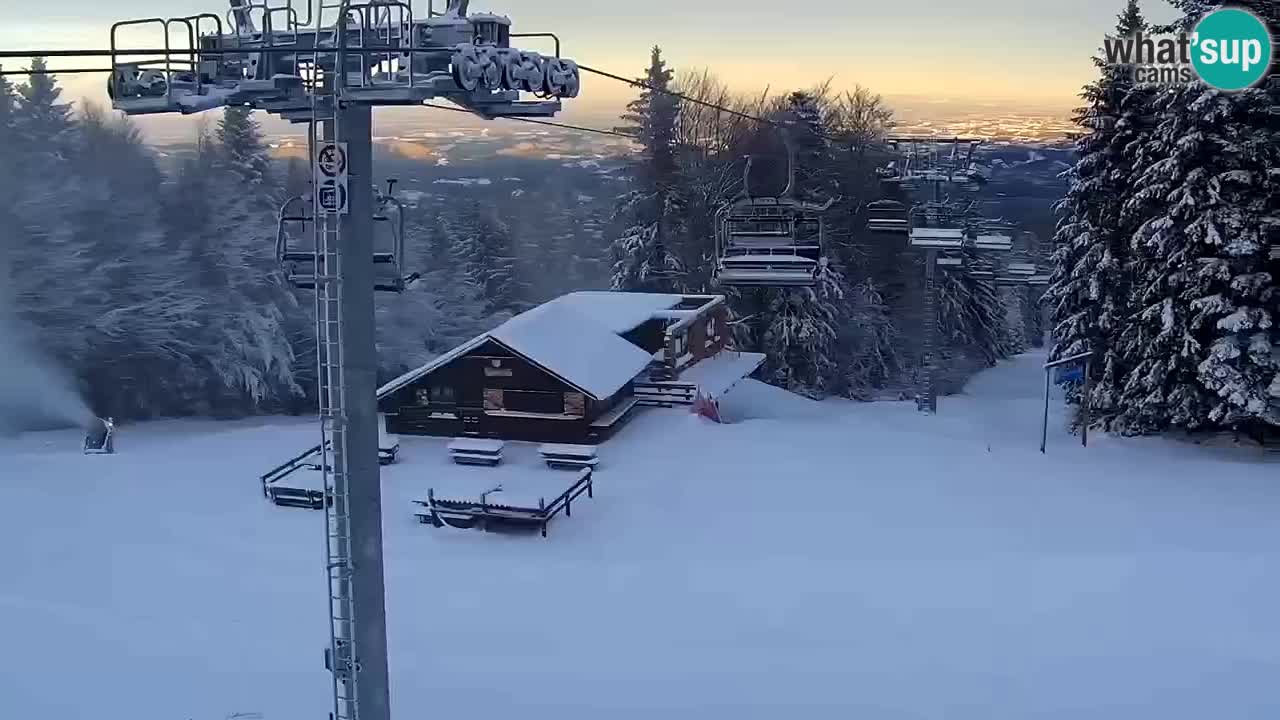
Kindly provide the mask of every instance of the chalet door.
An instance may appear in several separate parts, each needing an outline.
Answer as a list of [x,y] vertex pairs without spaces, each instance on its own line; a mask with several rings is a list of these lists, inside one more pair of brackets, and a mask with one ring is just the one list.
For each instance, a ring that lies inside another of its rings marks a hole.
[[461,411],[462,421],[462,433],[465,435],[481,435],[482,413],[480,410],[470,409],[464,409]]

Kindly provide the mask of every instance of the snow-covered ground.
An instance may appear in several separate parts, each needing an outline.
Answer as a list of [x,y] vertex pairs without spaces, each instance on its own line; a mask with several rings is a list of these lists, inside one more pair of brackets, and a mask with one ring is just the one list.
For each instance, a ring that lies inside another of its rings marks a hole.
[[[548,539],[429,528],[416,523],[411,502],[455,470],[445,459],[444,441],[405,438],[401,462],[383,475],[393,706],[397,717],[666,718],[1181,719],[1278,717],[1280,703],[1280,467],[1249,450],[1200,447],[1164,439],[1092,438],[1087,450],[1064,432],[1056,403],[1047,456],[1039,454],[1040,356],[1024,356],[976,378],[964,396],[941,399],[939,416],[921,417],[910,403],[815,403],[748,381],[724,398],[723,414],[739,422],[718,426],[678,410],[647,410],[602,449],[595,494],[553,525]],[[250,422],[165,422],[120,428],[116,456],[82,456],[74,432],[39,433],[0,442],[0,546],[6,550],[0,589],[0,681],[5,717],[59,720],[105,717],[139,720],[219,720],[235,712],[258,712],[264,720],[324,718],[330,691],[321,657],[326,633],[321,513],[269,506],[258,494],[258,474],[317,440],[311,423],[275,418]],[[530,448],[514,448],[510,461],[541,473]]]

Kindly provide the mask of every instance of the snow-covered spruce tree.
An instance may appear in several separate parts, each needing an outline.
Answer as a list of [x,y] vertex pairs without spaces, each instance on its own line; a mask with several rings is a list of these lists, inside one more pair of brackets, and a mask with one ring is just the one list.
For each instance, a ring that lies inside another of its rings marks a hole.
[[200,366],[189,397],[189,412],[202,415],[231,416],[286,407],[304,392],[296,376],[297,356],[315,357],[304,332],[303,310],[291,292],[280,283],[274,259],[273,187],[258,183],[257,172],[240,173],[255,163],[231,163],[235,149],[222,144],[222,135],[201,131],[197,138],[197,153],[181,166],[167,194],[166,230],[191,273],[190,282],[205,302],[205,318],[194,335],[200,348]]
[[[862,381],[848,378],[842,335],[850,329],[850,307],[847,298],[848,282],[838,258],[829,257],[829,264],[820,274],[818,284],[812,288],[776,289],[767,292],[760,324],[764,328],[760,346],[766,354],[765,375],[772,382],[795,392],[815,397],[844,392],[850,384]],[[819,97],[813,93],[795,92],[785,98],[780,116],[792,121],[787,130],[796,153],[794,197],[811,202],[823,202],[839,192],[839,182]],[[774,169],[785,173],[786,161],[783,157]]]
[[[935,281],[938,295],[936,310],[940,331],[939,345],[965,356],[977,367],[990,367],[1000,359],[1010,356],[1015,348],[1006,321],[1007,311],[1003,297],[990,281],[975,278],[967,273],[950,273],[939,268]],[[991,270],[991,264],[973,251],[966,251],[968,267]]]
[[631,189],[619,198],[613,219],[625,227],[612,245],[613,289],[661,292],[678,290],[682,271],[675,246],[684,235],[681,222],[684,199],[676,149],[676,129],[680,111],[679,99],[658,90],[672,89],[673,73],[662,58],[660,47],[652,48],[650,65],[642,81],[655,90],[644,88],[637,98],[629,103],[619,131],[634,137],[640,149],[631,169]]
[[145,146],[136,127],[126,118],[116,118],[86,102],[79,117],[77,139],[70,162],[79,182],[71,224],[72,237],[94,248],[93,280],[103,293],[81,301],[93,317],[87,350],[78,372],[88,385],[90,401],[97,413],[127,418],[179,414],[185,409],[175,401],[194,366],[198,348],[191,342],[192,334],[201,324],[204,300],[190,288],[183,269],[168,250],[156,200],[160,196],[163,178],[153,153]]
[[765,311],[767,320],[763,337],[763,347],[766,354],[764,377],[771,383],[808,397],[821,398],[844,389],[847,379],[843,376],[840,349],[840,334],[848,322],[843,277],[838,269],[830,268],[820,275],[818,283],[815,287],[768,291],[768,304]]
[[[17,145],[16,122],[16,113],[18,97],[13,86],[9,81],[7,76],[0,75],[0,159],[5,159],[7,167],[13,167],[11,158],[15,155]],[[0,65],[0,72],[4,67]]]
[[846,296],[848,315],[841,334],[842,354],[845,363],[846,393],[851,399],[874,400],[877,390],[889,385],[895,378],[901,366],[896,347],[898,341],[897,330],[890,312],[872,280],[868,278],[853,286]]
[[1127,432],[1151,432],[1171,427],[1188,429],[1257,423],[1280,424],[1271,392],[1280,364],[1274,353],[1280,299],[1269,252],[1280,212],[1280,188],[1275,169],[1280,163],[1273,112],[1277,104],[1274,92],[1261,88],[1228,94],[1197,84],[1164,92],[1158,105],[1161,121],[1135,170],[1143,189],[1130,204],[1134,213],[1148,217],[1133,238],[1140,253],[1135,265],[1140,312],[1126,337],[1128,349],[1138,360],[1128,384],[1120,423]]
[[[6,233],[11,234],[10,257],[18,316],[32,330],[41,349],[69,368],[78,369],[88,346],[88,328],[92,327],[87,298],[103,295],[102,279],[93,273],[95,258],[92,236],[74,234],[72,220],[79,194],[78,181],[68,160],[77,136],[69,106],[61,101],[61,89],[52,75],[36,74],[26,84],[18,87],[9,133],[12,144],[4,150],[10,160],[8,179],[13,193],[6,204],[12,224]],[[42,59],[36,58],[31,68],[41,70],[45,67]]]
[[267,184],[270,173],[271,165],[261,127],[253,116],[253,110],[246,106],[228,106],[224,110],[216,131],[221,160],[239,181],[250,187],[257,187]]
[[62,91],[53,75],[46,74],[47,64],[44,58],[34,58],[31,65],[32,74],[27,83],[18,86],[19,95],[15,123],[22,140],[26,145],[26,154],[38,163],[47,163],[51,160],[65,160],[74,141],[74,123],[70,105],[61,100]]
[[[1066,174],[1071,186],[1056,208],[1060,217],[1055,236],[1052,277],[1043,301],[1049,306],[1054,339],[1051,357],[1055,359],[1093,350],[1091,418],[1105,427],[1120,410],[1119,398],[1132,362],[1115,349],[1131,312],[1130,237],[1136,225],[1121,211],[1132,191],[1130,171],[1143,136],[1150,125],[1150,89],[1133,83],[1131,68],[1109,65],[1103,57],[1093,58],[1101,77],[1083,89],[1084,106],[1078,110],[1074,119],[1084,132],[1076,142],[1077,162]],[[1129,0],[1117,21],[1116,36],[1129,36],[1147,27],[1136,0]]]
[[478,288],[487,313],[518,313],[528,308],[528,290],[517,276],[515,254],[510,228],[498,217],[494,208],[476,201],[465,206],[459,216],[452,219],[447,231],[451,240],[452,264],[459,270],[460,276]]
[[[7,76],[0,75],[0,166],[16,168],[18,142],[15,121],[17,95]],[[14,211],[15,202],[0,203],[0,265],[4,265],[0,278],[3,286],[0,290],[0,303],[11,304],[16,301],[13,290],[13,282],[10,276],[12,247],[17,241],[17,217]],[[20,184],[14,173],[1,173],[0,178],[0,196],[16,199]],[[0,312],[11,312],[15,309],[11,307],[0,308]]]
[[308,194],[312,180],[309,168],[302,160],[296,157],[290,157],[285,164],[284,178],[281,201],[288,198]]

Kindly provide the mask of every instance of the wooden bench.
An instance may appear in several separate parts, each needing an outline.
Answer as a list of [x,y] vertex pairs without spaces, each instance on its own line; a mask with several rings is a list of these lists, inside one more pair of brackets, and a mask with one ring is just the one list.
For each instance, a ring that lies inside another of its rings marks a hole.
[[447,445],[453,461],[458,464],[482,465],[495,466],[501,463],[504,444],[503,440],[471,438],[456,438]]
[[569,469],[578,470],[584,468],[592,468],[598,464],[599,460],[595,446],[563,444],[542,444],[538,450],[549,467],[557,469]]

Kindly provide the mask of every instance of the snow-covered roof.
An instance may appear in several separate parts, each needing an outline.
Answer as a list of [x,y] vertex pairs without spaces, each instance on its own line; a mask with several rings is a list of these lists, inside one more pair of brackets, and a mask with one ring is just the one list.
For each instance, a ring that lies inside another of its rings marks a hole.
[[378,389],[380,399],[400,389],[491,339],[549,371],[571,385],[596,399],[608,398],[643,370],[653,359],[651,354],[619,336],[683,301],[682,295],[596,291],[582,291],[561,296],[530,310],[402,375]]
[[615,329],[597,322],[596,318],[580,311],[574,303],[559,303],[552,301],[514,317],[489,333],[491,337],[515,352],[525,357],[596,399],[603,399],[612,395],[648,366],[652,359],[650,353],[620,337]]
[[625,333],[655,317],[661,312],[675,307],[682,302],[683,296],[675,294],[640,293],[609,291],[577,291],[556,298],[543,305],[564,307],[583,315],[617,334]]
[[476,337],[438,356],[419,368],[413,369],[394,379],[379,388],[377,392],[377,398],[381,399],[411,383],[441,366],[461,356],[485,342],[489,337],[487,333]]
[[764,354],[723,350],[712,357],[702,360],[680,373],[679,382],[686,383],[693,383],[701,393],[711,399],[718,399],[741,380],[756,370],[767,359]]

